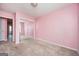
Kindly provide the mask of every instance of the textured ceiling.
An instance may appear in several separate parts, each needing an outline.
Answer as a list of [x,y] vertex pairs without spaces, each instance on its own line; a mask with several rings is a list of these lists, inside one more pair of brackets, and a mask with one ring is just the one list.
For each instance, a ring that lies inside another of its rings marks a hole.
[[32,5],[29,3],[0,3],[0,10],[8,11],[9,12],[14,13],[18,11],[20,11],[27,14],[27,15],[35,17],[41,16],[50,12],[58,9],[64,6],[68,5],[68,3],[38,3],[37,7],[30,6]]

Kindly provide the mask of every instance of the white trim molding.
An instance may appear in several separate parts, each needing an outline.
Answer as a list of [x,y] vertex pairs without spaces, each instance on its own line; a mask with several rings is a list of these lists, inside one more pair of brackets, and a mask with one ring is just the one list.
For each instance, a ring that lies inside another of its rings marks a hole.
[[50,44],[62,47],[75,51],[79,53],[77,49],[66,46],[56,43],[52,43],[51,41],[45,40],[41,38],[37,38],[34,40],[39,40],[47,43]]

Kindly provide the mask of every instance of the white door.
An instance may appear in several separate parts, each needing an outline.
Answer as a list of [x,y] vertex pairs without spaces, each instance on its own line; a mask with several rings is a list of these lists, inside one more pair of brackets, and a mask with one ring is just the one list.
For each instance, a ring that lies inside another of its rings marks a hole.
[[7,39],[7,19],[0,18],[0,41],[6,41]]

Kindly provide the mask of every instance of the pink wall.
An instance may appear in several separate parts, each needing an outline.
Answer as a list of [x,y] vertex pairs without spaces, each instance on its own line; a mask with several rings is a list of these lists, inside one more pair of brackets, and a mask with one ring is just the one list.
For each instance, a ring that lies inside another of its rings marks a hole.
[[14,19],[14,14],[8,12],[2,11],[0,9],[0,17],[2,17]]
[[69,47],[69,48],[77,50],[78,49],[78,45],[77,42],[78,44],[77,39],[77,4],[72,4],[70,5],[65,7],[55,11],[56,12],[52,12],[44,16],[37,18],[36,23],[36,38],[42,38],[40,39],[45,40],[51,43],[53,43],[67,47]]

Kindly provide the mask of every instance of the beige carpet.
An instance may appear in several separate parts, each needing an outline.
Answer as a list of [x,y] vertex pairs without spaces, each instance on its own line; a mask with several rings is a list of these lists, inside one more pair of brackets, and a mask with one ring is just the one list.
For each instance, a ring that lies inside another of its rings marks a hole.
[[0,53],[8,53],[9,56],[77,56],[78,54],[78,53],[72,50],[61,47],[49,44],[46,43],[41,41],[29,39],[25,39],[27,40],[23,40],[23,42],[17,45],[16,45],[12,43],[1,43],[0,46]]

